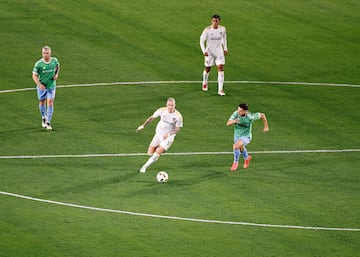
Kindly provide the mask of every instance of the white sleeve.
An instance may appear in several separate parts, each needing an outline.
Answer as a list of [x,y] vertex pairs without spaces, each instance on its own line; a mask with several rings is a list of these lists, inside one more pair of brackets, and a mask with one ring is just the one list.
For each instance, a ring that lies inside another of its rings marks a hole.
[[205,45],[206,39],[206,31],[207,29],[205,28],[200,37],[200,46],[203,53],[207,52],[206,51],[206,47]]
[[223,45],[224,51],[227,51],[227,39],[226,30],[224,26],[224,31],[222,43]]
[[157,109],[153,114],[152,117],[155,118],[159,117],[161,114],[161,108]]

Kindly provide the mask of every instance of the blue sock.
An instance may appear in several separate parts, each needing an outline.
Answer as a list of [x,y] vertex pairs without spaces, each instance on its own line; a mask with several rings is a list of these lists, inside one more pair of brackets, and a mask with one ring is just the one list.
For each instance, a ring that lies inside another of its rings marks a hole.
[[51,120],[53,113],[54,107],[52,106],[48,106],[47,111],[47,122],[49,122],[50,124]]
[[235,150],[234,151],[234,162],[238,162],[240,155],[240,151],[241,150],[237,149]]
[[246,148],[244,146],[243,152],[242,150],[242,154],[245,161],[248,157],[248,153]]
[[39,105],[39,109],[42,117],[45,117],[46,115],[46,106],[44,105]]

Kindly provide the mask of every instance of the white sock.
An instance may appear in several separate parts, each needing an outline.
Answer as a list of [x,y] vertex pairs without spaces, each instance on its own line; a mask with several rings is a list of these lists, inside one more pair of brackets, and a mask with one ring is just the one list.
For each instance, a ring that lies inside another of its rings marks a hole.
[[224,71],[219,71],[218,74],[218,91],[222,91],[223,90],[224,78]]
[[159,156],[156,152],[148,159],[148,160],[144,165],[144,167],[148,168],[149,166],[158,160]]
[[204,69],[203,74],[203,84],[207,84],[208,83],[209,73],[207,73]]

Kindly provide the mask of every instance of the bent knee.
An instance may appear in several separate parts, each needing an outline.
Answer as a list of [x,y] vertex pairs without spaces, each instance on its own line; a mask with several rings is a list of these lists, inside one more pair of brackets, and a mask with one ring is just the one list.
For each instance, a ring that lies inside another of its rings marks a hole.
[[233,145],[234,150],[235,149],[240,149],[244,148],[244,145],[242,141],[239,141],[237,142]]

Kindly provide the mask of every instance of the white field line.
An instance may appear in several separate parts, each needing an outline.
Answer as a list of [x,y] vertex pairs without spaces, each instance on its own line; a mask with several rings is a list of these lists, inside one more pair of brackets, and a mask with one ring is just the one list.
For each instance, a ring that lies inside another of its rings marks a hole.
[[351,231],[356,232],[360,231],[360,228],[342,228],[334,227],[336,228],[328,227],[300,226],[288,225],[264,224],[259,223],[243,222],[231,221],[213,220],[192,218],[188,218],[173,216],[167,216],[154,214],[150,214],[134,212],[118,210],[94,207],[81,205],[62,202],[43,199],[27,196],[6,192],[0,191],[0,194],[34,201],[64,206],[89,210],[113,213],[117,213],[138,216],[166,219],[197,222],[221,224],[234,225],[254,226],[259,227],[283,228],[290,229],[318,230],[337,231]]
[[[83,87],[105,86],[120,85],[133,85],[156,84],[184,84],[201,83],[201,81],[136,81],[132,82],[112,82],[94,83],[78,84],[62,85],[58,85],[57,88]],[[316,86],[320,86],[343,87],[360,87],[360,85],[356,84],[350,84],[332,83],[310,82],[284,82],[262,81],[226,81],[225,84],[256,84],[279,85],[293,85]],[[13,89],[5,90],[1,90],[0,93],[10,93],[22,91],[35,90],[37,87],[32,87],[30,88]],[[216,83],[216,81],[208,81],[211,83]]]
[[[65,155],[67,154],[51,155],[18,155],[0,156],[0,159],[30,159],[53,158],[81,158],[104,157],[122,157],[143,156],[147,156],[146,153],[120,153],[116,154],[71,154]],[[248,153],[255,154],[286,154],[309,153],[331,153],[354,152],[360,152],[360,149],[340,149],[336,150],[286,150],[264,151],[251,151]],[[181,155],[181,156],[188,155],[222,155],[233,154],[233,152],[179,152],[177,153],[165,153],[162,155],[174,155],[172,156]]]

